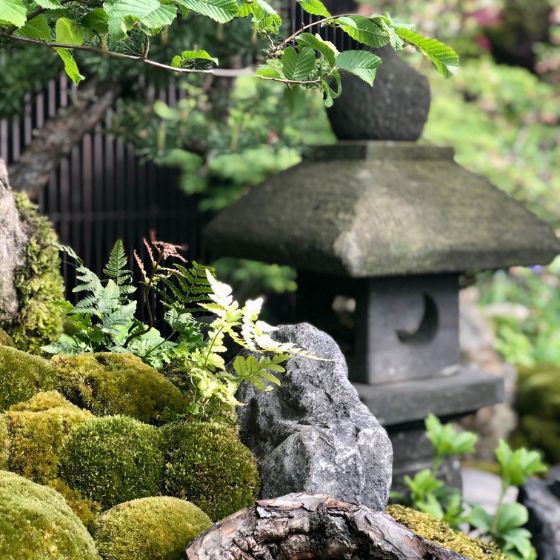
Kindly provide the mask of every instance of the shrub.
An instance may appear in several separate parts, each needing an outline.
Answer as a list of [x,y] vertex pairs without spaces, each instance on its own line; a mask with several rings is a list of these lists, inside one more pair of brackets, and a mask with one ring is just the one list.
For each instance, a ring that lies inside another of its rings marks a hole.
[[10,336],[6,331],[0,328],[0,345],[8,346],[13,347],[15,346],[13,339]]
[[29,239],[27,249],[25,266],[20,270],[15,280],[20,310],[10,334],[18,348],[32,352],[38,351],[40,347],[57,339],[62,329],[62,313],[59,304],[64,295],[64,285],[60,270],[59,251],[57,245],[58,239],[50,221],[40,214],[24,193],[14,193],[15,201]]
[[41,391],[54,389],[56,385],[56,371],[48,361],[10,347],[0,345],[0,412],[19,402],[24,401]]
[[106,509],[119,503],[142,497],[157,495],[163,472],[163,456],[160,444],[160,432],[154,427],[124,416],[96,418],[76,427],[67,439],[61,454],[59,472],[61,478],[72,488],[79,491],[84,497],[99,503]]
[[126,415],[147,423],[159,424],[185,411],[186,403],[180,390],[156,370],[131,354],[103,353],[85,353],[73,356],[56,355],[52,360],[60,375],[60,391],[75,404],[91,411],[96,415]]
[[250,451],[240,442],[236,431],[222,424],[194,422],[190,423],[183,422],[168,425],[163,428],[165,457],[164,493],[186,499],[196,504],[214,520],[218,520],[252,504],[256,497],[259,485],[259,478],[256,462]]
[[210,527],[212,523],[208,516],[192,503],[172,497],[153,497],[135,500],[120,504],[101,515],[91,530],[100,553],[105,560],[165,560],[182,560],[185,556],[185,550],[198,534]]
[[454,530],[444,522],[437,519],[430,514],[424,513],[399,505],[390,505],[387,511],[394,519],[425,539],[439,543],[444,547],[473,560],[506,560],[505,556],[492,545],[469,537],[462,532]]
[[35,560],[41,559],[56,560],[100,560],[93,541],[83,525],[67,505],[63,497],[53,490],[30,481],[13,473],[0,470],[0,559]]

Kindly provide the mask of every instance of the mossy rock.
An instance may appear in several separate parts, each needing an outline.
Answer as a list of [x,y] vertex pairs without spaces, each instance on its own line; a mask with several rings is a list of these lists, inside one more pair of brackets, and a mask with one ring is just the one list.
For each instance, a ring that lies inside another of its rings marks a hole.
[[130,354],[108,353],[86,353],[74,356],[56,355],[52,360],[60,375],[59,390],[73,403],[99,416],[108,415],[125,415],[150,424],[161,424],[176,417],[185,411],[186,401],[180,390],[155,369],[146,364],[139,358]]
[[65,439],[73,427],[94,418],[92,414],[71,404],[56,391],[37,394],[28,401],[15,405],[2,415],[6,428],[8,454],[7,469],[41,484],[48,484],[57,477],[57,473],[59,458]]
[[240,442],[237,431],[219,423],[192,422],[179,422],[162,427],[164,441],[165,459],[165,468],[163,493],[189,500],[198,506],[216,521],[254,503],[257,496],[260,483],[256,461],[250,451]]
[[56,388],[57,373],[50,362],[41,358],[7,346],[0,346],[0,412],[4,411],[13,405],[29,399],[38,392],[51,390]]
[[408,528],[422,538],[438,543],[444,547],[457,553],[471,560],[508,560],[505,556],[493,545],[469,537],[465,534],[450,527],[445,523],[426,513],[421,512],[399,505],[392,505],[387,508],[387,513],[392,516],[395,520]]
[[0,558],[10,560],[100,560],[93,541],[84,526],[68,506],[63,497],[52,489],[37,484],[13,473],[0,470]]
[[80,492],[71,488],[60,479],[55,479],[49,482],[48,486],[61,494],[65,500],[67,504],[89,530],[97,519],[103,508],[100,504],[92,500],[83,497]]
[[82,496],[100,504],[106,509],[123,502],[138,498],[158,495],[164,467],[160,432],[154,427],[125,416],[95,418],[91,421],[77,426],[66,440],[60,457],[59,476],[71,488],[80,492]]
[[135,500],[120,504],[102,514],[91,530],[98,549],[104,560],[181,560],[185,558],[185,552],[190,543],[202,532],[212,526],[210,518],[201,510],[192,503],[172,497],[153,497]]
[[12,347],[15,347],[15,344],[11,336],[4,330],[0,328],[0,345]]
[[519,368],[515,408],[519,415],[520,421],[518,428],[511,437],[511,443],[516,447],[524,446],[542,451],[546,461],[552,464],[560,463],[560,367],[551,365],[542,365],[532,368]]
[[37,353],[42,346],[55,341],[62,331],[62,319],[63,315],[59,302],[64,298],[64,284],[60,269],[60,261],[57,236],[51,223],[46,217],[42,216],[24,193],[14,193],[15,202],[23,223],[28,239],[26,258],[26,264],[18,273],[15,279],[15,284],[20,309],[13,326],[9,328],[9,333],[19,349]]

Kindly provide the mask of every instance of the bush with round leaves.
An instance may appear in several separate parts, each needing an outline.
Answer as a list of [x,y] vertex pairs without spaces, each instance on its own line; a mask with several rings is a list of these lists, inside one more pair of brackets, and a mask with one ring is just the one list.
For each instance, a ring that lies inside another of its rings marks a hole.
[[211,527],[212,523],[209,517],[192,503],[174,497],[150,497],[122,503],[103,513],[94,525],[92,531],[97,547],[102,557],[106,560],[181,560],[185,557],[185,551],[190,543],[203,531]]
[[13,405],[30,398],[40,391],[48,391],[56,388],[57,373],[49,361],[5,345],[0,345],[0,413]]
[[207,422],[179,422],[162,427],[165,453],[165,467],[163,493],[192,501],[216,521],[223,518],[254,503],[257,495],[260,483],[256,461],[250,451],[240,441],[237,432],[223,424]]
[[16,474],[0,470],[0,558],[8,560],[14,559],[21,560],[100,560],[94,542],[84,526],[68,506],[62,496],[52,489],[37,484]]
[[99,503],[106,509],[123,502],[138,498],[157,495],[162,478],[164,462],[161,446],[161,435],[157,428],[125,416],[95,418],[91,421],[77,426],[66,440],[60,457],[59,476],[71,488],[80,492],[84,497]]
[[161,424],[185,411],[186,401],[180,390],[170,381],[155,369],[145,363],[139,358],[130,354],[108,353],[85,353],[72,356],[60,355],[54,356],[52,360],[60,376],[59,389],[71,402],[100,416],[107,415],[126,415],[150,424]]

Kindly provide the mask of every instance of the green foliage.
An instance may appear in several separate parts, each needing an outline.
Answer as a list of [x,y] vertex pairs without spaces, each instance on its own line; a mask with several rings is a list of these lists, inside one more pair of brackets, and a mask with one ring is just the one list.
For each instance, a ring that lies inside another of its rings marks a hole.
[[0,471],[0,550],[0,557],[6,559],[31,560],[43,559],[56,560],[100,560],[92,539],[83,525],[67,505],[63,497],[53,490],[34,483],[13,473]]
[[[210,72],[205,64],[216,63],[218,59],[203,49],[191,48],[173,56],[170,62],[158,62],[148,57],[152,38],[167,32],[167,28],[178,25],[177,18],[189,20],[191,14],[205,17],[220,24],[226,24],[237,18],[246,20],[255,33],[265,36],[271,46],[265,53],[267,61],[256,73],[260,78],[322,91],[326,104],[330,105],[341,92],[340,71],[350,71],[369,83],[374,79],[374,66],[381,62],[374,54],[354,52],[337,60],[332,53],[326,54],[325,48],[337,50],[329,43],[321,40],[304,44],[298,41],[298,37],[312,27],[330,26],[339,28],[355,40],[368,46],[377,47],[389,44],[396,50],[402,50],[406,43],[416,47],[428,56],[443,75],[449,75],[449,66],[456,63],[457,58],[453,50],[432,39],[428,40],[400,24],[396,25],[388,15],[367,17],[358,15],[332,16],[320,0],[303,0],[298,3],[306,13],[323,17],[319,21],[298,31],[284,40],[277,39],[283,22],[272,6],[262,0],[254,2],[231,0],[106,0],[102,6],[72,6],[62,10],[58,3],[43,5],[40,11],[28,9],[25,0],[3,0],[3,17],[0,21],[0,36],[9,42],[19,42],[50,45],[62,59],[66,73],[77,84],[83,79],[72,51],[85,51],[99,55],[131,60],[183,73]],[[128,53],[123,46],[131,47],[136,42],[136,52]]]
[[198,534],[211,527],[212,523],[208,516],[192,503],[172,497],[152,497],[135,500],[117,505],[100,516],[92,530],[95,542],[102,557],[107,560],[127,560],[131,558],[138,560],[182,560],[185,556],[185,550]]
[[0,329],[0,345],[15,347],[15,344],[13,340],[4,329]]
[[72,427],[89,420],[93,417],[89,412],[82,410],[68,402],[58,392],[39,393],[27,401],[13,406],[1,416],[6,428],[6,446],[8,453],[6,469],[26,477],[40,484],[50,484],[57,476],[59,457],[64,441]]
[[39,357],[23,352],[11,347],[0,345],[0,412],[4,411],[13,405],[31,398],[38,392],[56,389],[56,371],[49,362]]
[[242,445],[236,432],[220,424],[205,422],[182,422],[162,427],[165,452],[165,468],[163,493],[192,501],[216,521],[252,504],[257,496],[259,484],[258,470],[255,459],[247,448]]
[[98,416],[111,415],[126,415],[149,424],[161,424],[183,413],[187,405],[187,401],[178,388],[155,369],[144,363],[138,358],[129,354],[93,353],[86,353],[74,356],[58,355],[51,360],[58,373],[57,388],[72,402]]
[[389,505],[387,511],[395,520],[404,525],[423,538],[436,542],[466,558],[473,560],[506,560],[506,558],[496,547],[481,540],[471,538],[459,531],[452,529],[443,521],[437,519],[432,515],[420,512],[398,505]]
[[60,260],[57,247],[57,236],[49,220],[38,213],[37,209],[23,193],[14,193],[16,204],[29,239],[26,251],[26,262],[15,278],[15,283],[20,309],[13,325],[8,330],[14,342],[19,349],[35,352],[43,345],[55,340],[59,336],[62,329],[62,315],[58,303],[63,299],[64,289],[63,281],[60,271]]
[[156,428],[124,416],[96,418],[75,428],[66,440],[60,457],[59,470],[60,478],[72,488],[78,490],[85,497],[99,503],[106,509],[119,503],[138,498],[157,495],[164,468],[160,434]]
[[526,507],[517,503],[504,503],[504,498],[508,489],[512,486],[521,486],[529,476],[546,471],[546,467],[542,464],[540,454],[523,448],[513,451],[505,441],[501,440],[495,452],[500,471],[501,485],[501,493],[496,513],[492,516],[480,506],[474,505],[468,511],[458,490],[447,487],[437,476],[442,459],[449,457],[457,457],[473,452],[478,436],[469,432],[459,432],[450,425],[443,425],[434,415],[429,415],[425,423],[428,438],[434,446],[434,461],[432,470],[422,470],[412,478],[405,475],[404,482],[410,493],[409,502],[416,509],[429,514],[455,528],[467,523],[476,530],[481,537],[490,538],[510,560],[536,560],[536,553],[531,543],[529,531],[523,528],[529,518]]

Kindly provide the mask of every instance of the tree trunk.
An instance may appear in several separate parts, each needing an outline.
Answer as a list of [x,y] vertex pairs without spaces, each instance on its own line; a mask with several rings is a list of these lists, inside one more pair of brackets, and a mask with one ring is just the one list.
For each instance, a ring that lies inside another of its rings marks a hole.
[[389,515],[320,495],[291,494],[284,497],[260,501],[254,506],[241,511],[220,522],[199,537],[187,550],[187,560],[407,560],[465,560],[465,558],[434,543],[423,539],[398,523]]
[[48,181],[50,173],[54,170],[62,158],[70,152],[72,148],[87,132],[91,131],[104,116],[115,100],[119,92],[119,86],[114,83],[104,83],[100,84],[93,80],[79,90],[74,103],[58,111],[56,115],[47,121],[44,126],[36,131],[34,139],[17,162],[10,166],[10,176],[12,188],[17,191],[25,191],[32,200],[36,200],[39,194]]
[[9,183],[5,163],[0,158],[0,323],[11,323],[18,313],[18,300],[14,282],[17,270],[25,264],[27,241],[27,236],[19,215]]

